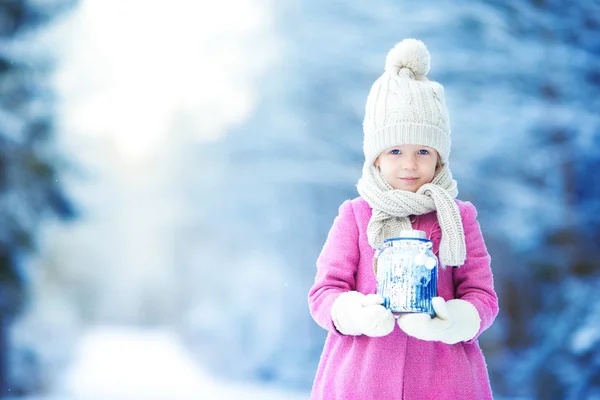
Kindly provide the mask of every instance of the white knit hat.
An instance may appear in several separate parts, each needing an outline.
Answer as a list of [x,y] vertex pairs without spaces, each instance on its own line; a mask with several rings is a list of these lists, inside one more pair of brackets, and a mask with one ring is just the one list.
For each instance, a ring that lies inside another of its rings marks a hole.
[[450,151],[450,127],[443,86],[438,83],[430,81],[425,77],[430,68],[430,55],[424,43],[415,39],[404,39],[388,52],[384,74],[374,82],[367,99],[365,117],[363,125],[365,161],[366,165],[372,165],[380,154],[388,148],[404,144],[418,144],[434,148],[438,151],[443,164],[447,163]]

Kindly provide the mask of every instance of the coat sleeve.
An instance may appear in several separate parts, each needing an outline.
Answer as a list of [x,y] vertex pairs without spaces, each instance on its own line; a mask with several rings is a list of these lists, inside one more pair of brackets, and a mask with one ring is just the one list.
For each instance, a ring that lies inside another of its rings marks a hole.
[[481,319],[480,331],[467,344],[477,340],[481,333],[492,324],[499,311],[498,299],[494,288],[493,277],[491,269],[491,258],[487,250],[477,219],[477,212],[473,204],[464,201],[460,206],[467,252],[466,262],[460,268],[454,268],[453,275],[455,290],[455,297],[469,302],[475,306]]
[[339,213],[334,221],[322,250],[317,260],[317,269],[315,281],[309,292],[308,301],[311,314],[315,321],[323,328],[333,333],[340,335],[333,324],[331,316],[331,309],[334,301],[341,293],[355,289],[356,285],[355,278],[359,260],[359,247],[358,243],[359,233],[351,201],[347,200],[339,208]]

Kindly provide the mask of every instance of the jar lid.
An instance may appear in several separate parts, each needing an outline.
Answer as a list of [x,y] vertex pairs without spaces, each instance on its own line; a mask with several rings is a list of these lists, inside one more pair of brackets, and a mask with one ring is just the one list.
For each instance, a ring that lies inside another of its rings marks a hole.
[[398,236],[398,237],[405,238],[412,238],[425,239],[427,238],[426,233],[426,232],[419,230],[402,230]]

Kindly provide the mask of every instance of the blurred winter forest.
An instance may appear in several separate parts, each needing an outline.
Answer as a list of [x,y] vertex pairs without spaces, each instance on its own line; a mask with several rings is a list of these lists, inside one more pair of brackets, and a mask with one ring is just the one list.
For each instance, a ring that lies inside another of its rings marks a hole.
[[309,316],[306,297],[315,275],[315,262],[341,201],[355,197],[362,164],[362,121],[367,92],[383,70],[386,53],[400,39],[413,36],[426,42],[432,57],[429,78],[444,84],[452,127],[451,167],[459,186],[459,198],[475,203],[490,253],[501,312],[493,326],[481,337],[495,395],[499,399],[600,399],[600,99],[600,4],[597,0],[407,1],[227,0],[212,8],[193,1],[85,0],[0,0],[0,370],[0,390],[4,396],[52,396],[77,356],[77,344],[93,327],[114,326],[171,331],[193,361],[217,378],[309,393],[326,334]]
[[62,162],[60,152],[53,139],[56,108],[49,80],[53,65],[52,54],[31,43],[32,32],[48,23],[52,16],[59,13],[70,5],[66,1],[35,5],[20,1],[1,1],[0,7],[0,233],[0,393],[7,394],[11,383],[9,377],[14,366],[10,328],[23,310],[30,284],[25,260],[38,249],[38,233],[43,223],[49,218],[59,218],[67,220],[76,215],[73,206],[66,197],[59,179]]

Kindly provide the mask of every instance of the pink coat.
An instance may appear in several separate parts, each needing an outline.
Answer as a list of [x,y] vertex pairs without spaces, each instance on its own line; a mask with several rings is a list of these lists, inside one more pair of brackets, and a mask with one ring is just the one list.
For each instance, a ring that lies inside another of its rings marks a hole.
[[[476,217],[477,211],[470,202],[457,201],[463,222],[467,249],[467,261],[459,268],[447,267],[438,271],[438,295],[447,300],[457,298],[468,301],[476,307],[481,319],[481,329],[473,340],[452,345],[419,340],[408,336],[396,325],[392,333],[384,337],[348,336],[340,334],[334,326],[330,315],[332,304],[341,292],[355,290],[365,294],[376,293],[376,281],[372,265],[374,251],[368,243],[366,231],[373,209],[360,197],[342,204],[318,260],[315,282],[309,293],[309,305],[312,316],[319,325],[329,331],[314,382],[311,399],[326,400],[335,399],[342,400],[433,399],[438,400],[493,399],[485,360],[477,340],[480,334],[491,325],[498,312],[497,296],[494,290],[489,256]],[[434,242],[434,251],[437,255],[441,234],[435,212],[416,217],[413,228],[425,231]]]

